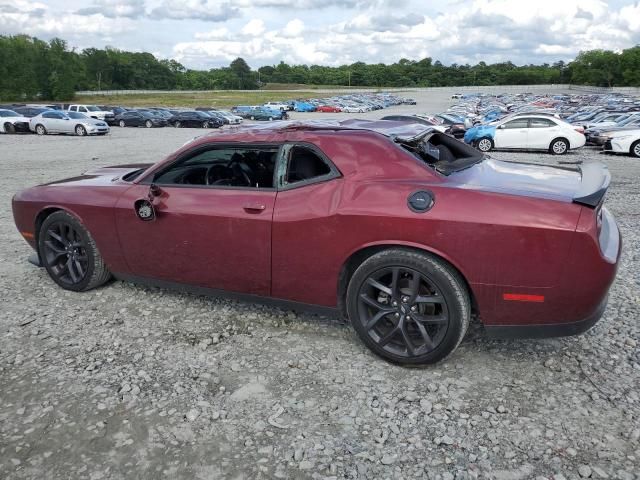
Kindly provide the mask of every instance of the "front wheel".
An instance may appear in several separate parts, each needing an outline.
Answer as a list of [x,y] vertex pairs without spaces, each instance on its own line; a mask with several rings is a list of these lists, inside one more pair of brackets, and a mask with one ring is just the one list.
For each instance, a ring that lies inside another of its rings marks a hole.
[[87,135],[87,131],[86,130],[82,125],[78,125],[77,127],[76,125],[75,131],[76,135],[81,136],[85,136]]
[[37,124],[35,130],[38,135],[46,135],[47,133],[46,128],[41,124]]
[[174,124],[174,127],[177,128],[181,128],[181,123],[180,121],[176,121]]
[[126,124],[124,120],[120,120],[119,122],[119,126],[122,128],[123,128],[127,125]]
[[552,141],[549,147],[549,152],[554,155],[561,155],[566,154],[569,149],[569,144],[567,140],[560,138],[561,139],[556,139]]
[[640,157],[640,140],[638,140],[631,145],[630,150],[630,155],[634,157]]
[[251,121],[255,120],[255,117],[254,116],[250,116],[250,120],[253,120]]
[[208,128],[209,124],[207,121],[203,121],[205,122],[202,122],[202,128]]
[[15,133],[15,127],[12,123],[8,122],[7,121],[4,125],[4,132],[7,133]]
[[478,139],[476,146],[478,150],[484,153],[488,152],[494,148],[494,144],[492,139],[488,138],[483,138],[479,140]]
[[145,123],[146,128],[152,128],[153,124],[151,120],[147,120]]
[[463,279],[449,264],[430,254],[402,249],[389,249],[374,255],[363,262],[354,273],[348,285],[346,302],[349,319],[359,337],[374,353],[391,362],[409,365],[431,364],[442,360],[455,350],[465,335],[470,320],[471,302]]
[[75,291],[86,291],[97,287],[105,283],[111,276],[91,235],[75,217],[64,211],[57,211],[46,218],[39,231],[38,240],[38,251],[40,259],[51,278],[60,286],[65,289]]

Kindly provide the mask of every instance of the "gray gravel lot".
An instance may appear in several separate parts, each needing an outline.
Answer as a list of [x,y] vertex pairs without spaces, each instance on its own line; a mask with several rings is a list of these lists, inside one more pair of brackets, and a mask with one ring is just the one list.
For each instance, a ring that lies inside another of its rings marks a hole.
[[[105,138],[0,136],[0,410],[0,479],[92,479],[429,478],[438,479],[615,478],[625,480],[640,479],[640,293],[640,161],[626,157],[604,157],[589,148],[572,153],[561,160],[605,161],[614,175],[607,202],[624,234],[624,253],[605,317],[588,333],[575,338],[529,341],[490,341],[478,325],[473,326],[457,352],[445,362],[425,369],[404,369],[375,358],[338,319],[305,315],[247,303],[192,296],[116,282],[82,295],[61,290],[40,270],[25,261],[31,251],[14,228],[10,198],[20,188],[76,174],[96,165],[156,161],[202,131],[183,129],[116,129]],[[494,153],[496,158],[555,163],[558,158],[536,153]],[[450,101],[438,97],[415,107],[398,107],[381,113],[439,110]],[[332,115],[307,114],[313,118],[328,118]]]

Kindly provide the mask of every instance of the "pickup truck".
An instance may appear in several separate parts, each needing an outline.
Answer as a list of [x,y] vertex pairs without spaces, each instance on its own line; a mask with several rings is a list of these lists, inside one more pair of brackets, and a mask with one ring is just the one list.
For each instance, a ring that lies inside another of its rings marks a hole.
[[82,113],[92,118],[104,121],[109,125],[115,125],[115,114],[111,111],[105,111],[101,109],[94,105],[83,105],[69,105],[67,110]]
[[291,105],[287,103],[281,102],[272,101],[265,103],[263,106],[270,109],[274,110],[278,110],[285,111],[291,110]]

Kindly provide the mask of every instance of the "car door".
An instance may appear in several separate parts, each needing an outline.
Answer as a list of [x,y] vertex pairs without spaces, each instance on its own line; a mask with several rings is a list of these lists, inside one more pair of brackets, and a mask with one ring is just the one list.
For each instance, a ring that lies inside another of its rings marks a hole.
[[528,141],[531,149],[545,149],[549,148],[551,141],[559,135],[559,130],[560,128],[556,123],[549,119],[536,117],[538,118],[530,118],[529,123],[529,130]]
[[45,127],[49,133],[66,133],[65,118],[68,118],[60,112],[49,111],[42,114],[42,118],[44,119]]
[[[278,145],[209,145],[197,146],[183,154],[155,176],[131,187],[118,201],[116,211],[116,224],[122,250],[132,275],[209,288],[264,296],[270,294],[271,278],[271,236],[273,209],[276,196],[273,174],[279,150]],[[143,221],[136,215],[135,202],[148,198],[153,180],[155,194],[152,198],[156,216],[153,221]]]
[[529,148],[528,143],[528,118],[516,118],[499,125],[496,130],[494,142],[496,148]]
[[[285,145],[278,169],[278,192],[274,212],[272,242],[272,296],[278,298],[306,303],[317,303],[328,305],[335,303],[336,293],[335,289],[327,289],[325,280],[335,278],[331,272],[324,269],[325,265],[320,259],[331,256],[334,245],[338,219],[335,214],[336,207],[340,197],[339,193],[342,183],[341,174],[326,155],[316,146],[305,143],[293,143]],[[313,272],[309,270],[311,256],[315,259],[314,263],[317,267]]]
[[140,126],[143,122],[143,117],[141,113],[139,112],[132,112],[129,120],[131,125],[136,127]]

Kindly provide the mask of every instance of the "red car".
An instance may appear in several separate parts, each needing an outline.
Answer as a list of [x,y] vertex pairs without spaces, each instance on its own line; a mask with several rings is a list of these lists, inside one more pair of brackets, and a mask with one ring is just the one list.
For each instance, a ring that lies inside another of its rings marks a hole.
[[342,111],[339,107],[328,105],[321,105],[316,108],[316,111],[320,112],[331,113],[337,113]]
[[345,122],[279,123],[217,132],[195,139],[154,165],[125,165],[95,169],[80,176],[27,189],[14,196],[13,209],[16,225],[54,281],[67,290],[83,291],[98,287],[112,277],[159,286],[233,296],[344,315],[373,352],[393,362],[411,364],[434,363],[451,353],[462,340],[472,315],[477,315],[489,333],[499,336],[536,337],[577,334],[590,328],[603,313],[609,288],[615,276],[622,241],[613,217],[602,204],[610,179],[609,170],[595,162],[573,169],[499,161],[424,125],[403,122],[350,120]]

